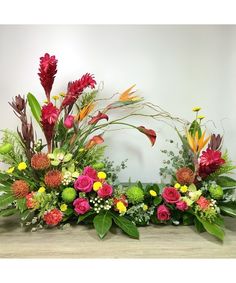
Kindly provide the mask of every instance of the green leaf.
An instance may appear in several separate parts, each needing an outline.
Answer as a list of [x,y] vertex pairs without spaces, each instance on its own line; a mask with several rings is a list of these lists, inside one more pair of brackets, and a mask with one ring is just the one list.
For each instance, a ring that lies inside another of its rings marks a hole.
[[143,186],[141,182],[139,180],[137,183],[137,186],[141,188],[143,191]]
[[197,121],[198,120],[194,120],[190,126],[189,131],[192,136],[194,136],[197,131],[198,133],[199,138],[201,137],[202,133],[200,125]]
[[228,216],[232,217],[236,217],[236,203],[234,202],[228,202],[230,203],[225,203],[221,205],[219,205],[219,207],[221,211],[222,212]]
[[93,223],[98,235],[101,239],[105,237],[105,236],[108,232],[110,229],[112,225],[112,218],[110,214],[107,213],[109,212],[105,212],[105,213],[97,215],[93,220]]
[[187,213],[183,215],[183,225],[188,226],[188,225],[192,225],[194,220],[194,218],[192,214],[189,214]]
[[114,221],[116,225],[122,229],[126,234],[133,238],[139,239],[139,233],[137,227],[129,220],[123,216],[119,216],[116,214],[112,212],[110,212]]
[[201,222],[196,218],[194,218],[194,222],[196,230],[200,233],[205,232],[206,231]]
[[5,195],[0,196],[0,208],[4,208],[5,207],[14,201],[16,199],[11,195],[7,194],[3,194]]
[[153,202],[155,206],[159,205],[162,201],[162,198],[160,197],[155,197]]
[[90,211],[85,214],[79,216],[78,219],[77,223],[79,223],[86,219],[88,217],[96,213],[94,211]]
[[201,218],[197,216],[197,218],[201,223],[205,229],[208,233],[214,236],[222,241],[223,241],[224,237],[224,232],[222,228],[220,227],[215,223],[211,223],[202,219]]
[[232,187],[236,186],[236,180],[233,179],[227,176],[220,176],[222,177],[218,177],[216,180],[216,182],[219,186],[224,187]]
[[29,93],[28,92],[27,98],[29,105],[31,109],[31,111],[35,119],[41,127],[40,119],[41,121],[41,107],[39,103],[33,94]]
[[17,203],[16,201],[17,205],[17,209],[19,209],[21,213],[27,209],[26,203],[26,199],[24,198],[20,199],[17,199]]
[[19,212],[16,208],[7,208],[9,209],[5,209],[1,211],[0,212],[0,216],[5,217],[10,216]]

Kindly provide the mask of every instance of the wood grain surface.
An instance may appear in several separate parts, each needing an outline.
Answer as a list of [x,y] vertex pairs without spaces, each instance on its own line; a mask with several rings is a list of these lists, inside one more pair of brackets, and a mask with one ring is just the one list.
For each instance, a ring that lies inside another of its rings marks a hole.
[[70,227],[64,230],[55,229],[51,229],[34,232],[26,232],[19,225],[17,221],[14,217],[0,218],[0,258],[236,258],[236,219],[225,218],[226,228],[226,234],[224,244],[206,233],[199,234],[195,232],[194,227],[178,226],[179,227],[169,226],[158,226],[140,227],[140,240],[131,239],[115,228],[102,240],[98,239],[95,230],[84,226],[78,226]]

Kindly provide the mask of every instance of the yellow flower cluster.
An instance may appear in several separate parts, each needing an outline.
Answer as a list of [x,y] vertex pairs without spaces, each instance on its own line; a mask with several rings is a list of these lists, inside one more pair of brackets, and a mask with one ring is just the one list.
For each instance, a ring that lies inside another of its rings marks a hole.
[[178,183],[177,182],[174,186],[175,188],[180,190],[182,193],[186,193],[188,191],[188,187],[185,185],[182,186]]

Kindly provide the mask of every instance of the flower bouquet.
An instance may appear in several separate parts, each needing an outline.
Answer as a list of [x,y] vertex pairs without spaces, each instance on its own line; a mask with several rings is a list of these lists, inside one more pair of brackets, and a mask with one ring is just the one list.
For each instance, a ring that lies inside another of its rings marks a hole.
[[[126,196],[118,185],[117,172],[125,167],[125,163],[115,167],[112,162],[104,158],[104,134],[112,126],[120,126],[137,130],[148,137],[153,146],[156,140],[156,132],[143,126],[136,126],[126,121],[130,117],[150,117],[154,119],[161,119],[172,118],[170,114],[147,102],[135,94],[134,85],[120,94],[116,94],[109,98],[99,98],[100,89],[96,87],[96,82],[93,75],[87,73],[79,79],[68,83],[67,90],[51,97],[52,88],[57,71],[57,58],[46,53],[40,60],[39,73],[40,82],[45,92],[46,100],[41,104],[33,94],[28,93],[27,98],[18,95],[9,103],[21,123],[16,132],[2,130],[2,141],[0,147],[0,161],[9,166],[7,170],[0,170],[0,216],[19,215],[22,223],[33,231],[44,227],[63,226],[72,223],[93,223],[100,237],[105,237],[113,222],[131,237],[138,238],[138,232],[134,222],[125,213],[128,201]],[[43,135],[39,137],[34,130],[35,126],[28,114],[28,110]],[[130,196],[134,193],[130,203],[136,203],[136,191],[131,191]],[[122,115],[112,119],[110,112],[117,114],[119,109]],[[153,114],[146,114],[141,111],[147,107]]]
[[[206,117],[199,115],[200,107],[196,107],[192,109],[196,114],[196,118],[186,127],[183,135],[176,129],[181,141],[182,146],[178,150],[178,155],[171,151],[163,150],[163,153],[167,155],[168,159],[164,161],[165,166],[159,170],[164,179],[169,178],[168,185],[164,185],[161,195],[155,197],[156,205],[158,202],[157,211],[157,217],[153,222],[160,223],[172,223],[176,225],[182,224],[185,225],[195,225],[198,232],[202,232],[206,231],[221,240],[224,238],[224,221],[222,216],[227,216],[236,217],[236,196],[235,192],[236,186],[236,180],[228,176],[236,167],[229,158],[227,151],[222,149],[222,141],[223,137],[218,134],[212,134],[207,136],[206,130],[203,130],[202,120]],[[173,144],[173,140],[169,141]]]

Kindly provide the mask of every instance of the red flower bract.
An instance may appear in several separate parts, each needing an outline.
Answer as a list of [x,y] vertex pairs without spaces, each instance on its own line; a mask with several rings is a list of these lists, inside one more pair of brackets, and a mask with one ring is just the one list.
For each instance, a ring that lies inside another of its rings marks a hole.
[[48,146],[49,152],[51,148],[51,143],[53,136],[54,132],[54,128],[58,118],[59,112],[59,111],[52,103],[48,103],[42,107],[41,119],[41,123],[43,128],[44,134],[46,138]]
[[49,225],[54,226],[58,224],[60,222],[61,222],[63,216],[62,212],[55,208],[45,213],[43,218],[45,222]]
[[221,168],[219,167],[225,163],[225,161],[222,157],[222,155],[220,151],[214,150],[208,148],[205,152],[204,150],[200,158],[199,174],[203,179],[212,173],[214,173],[217,169]]
[[106,119],[108,122],[108,116],[105,114],[99,111],[97,115],[97,116],[92,117],[90,121],[89,120],[88,124],[96,124],[99,120],[104,119]]
[[96,83],[92,74],[87,73],[81,77],[82,78],[73,82],[69,82],[68,84],[67,93],[62,103],[61,109],[62,109],[67,106],[72,106],[76,101],[80,95],[81,95],[85,88],[89,87],[93,89],[95,87]]
[[38,76],[39,74],[41,84],[43,87],[45,91],[48,101],[49,103],[50,101],[50,94],[57,70],[57,61],[55,56],[51,56],[47,53],[42,57],[40,59],[40,64],[39,71]]
[[155,131],[151,129],[146,129],[144,126],[140,126],[136,128],[142,133],[146,135],[149,139],[153,147],[154,143],[155,145],[156,137],[156,133]]

